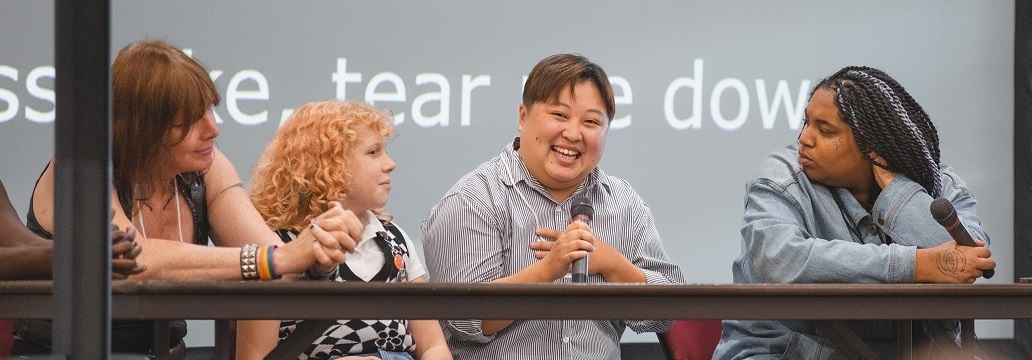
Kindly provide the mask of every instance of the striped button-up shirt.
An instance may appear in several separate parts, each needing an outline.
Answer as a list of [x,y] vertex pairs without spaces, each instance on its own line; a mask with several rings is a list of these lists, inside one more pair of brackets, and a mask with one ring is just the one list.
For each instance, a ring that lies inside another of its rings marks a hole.
[[[670,261],[663,247],[650,210],[626,181],[606,175],[596,166],[571,198],[557,204],[538,181],[532,177],[514,148],[510,144],[500,155],[483,164],[457,182],[421,223],[424,249],[430,280],[434,282],[488,282],[517,273],[537,261],[528,243],[536,240],[535,229],[541,227],[562,230],[569,225],[571,200],[578,195],[586,195],[594,206],[594,216],[591,226],[597,238],[613,247],[643,271],[649,284],[684,283],[683,276],[678,266]],[[669,328],[671,322],[659,320],[518,320],[492,336],[483,334],[480,320],[449,320],[444,322],[448,343],[457,359],[620,359],[619,340],[626,326],[637,332],[662,332]],[[605,281],[600,274],[591,274],[588,282],[601,283]],[[569,276],[555,282],[570,282]]]

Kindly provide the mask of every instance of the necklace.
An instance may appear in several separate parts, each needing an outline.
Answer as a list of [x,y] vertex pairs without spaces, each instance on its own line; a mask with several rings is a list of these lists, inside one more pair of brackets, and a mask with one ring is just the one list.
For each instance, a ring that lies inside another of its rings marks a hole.
[[[173,185],[173,190],[175,198],[177,221],[179,240],[182,244],[184,242],[182,228],[181,213],[179,201],[179,196],[178,185],[174,177],[172,181]],[[140,231],[144,238],[148,238],[146,231],[143,217],[144,199],[138,198],[139,218]]]

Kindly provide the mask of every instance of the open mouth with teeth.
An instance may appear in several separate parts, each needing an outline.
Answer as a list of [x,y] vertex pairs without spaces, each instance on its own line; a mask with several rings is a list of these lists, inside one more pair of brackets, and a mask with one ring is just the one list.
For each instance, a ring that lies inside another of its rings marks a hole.
[[552,146],[551,149],[554,153],[565,159],[575,159],[581,157],[581,152],[560,147],[556,146]]

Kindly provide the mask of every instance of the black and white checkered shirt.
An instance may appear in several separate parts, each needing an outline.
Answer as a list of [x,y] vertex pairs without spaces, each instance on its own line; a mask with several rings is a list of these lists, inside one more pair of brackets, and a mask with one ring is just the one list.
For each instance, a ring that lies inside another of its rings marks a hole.
[[[422,233],[428,274],[432,282],[488,282],[511,275],[538,261],[528,244],[536,239],[535,226],[563,230],[569,225],[571,200],[556,204],[537,180],[532,178],[518,155],[510,144],[502,153],[459,180],[422,222]],[[672,322],[657,320],[518,320],[492,336],[483,335],[480,320],[449,320],[443,322],[448,343],[457,359],[620,359],[619,340],[626,326],[638,332],[663,332]],[[572,197],[583,194],[591,200],[595,213],[591,226],[597,238],[613,247],[643,271],[649,283],[684,283],[683,276],[678,266],[670,261],[663,247],[650,210],[627,182],[606,175],[596,167]],[[521,192],[537,213],[538,221],[520,197]],[[600,274],[592,274],[588,282],[600,283],[605,281]],[[556,282],[570,282],[568,276]]]

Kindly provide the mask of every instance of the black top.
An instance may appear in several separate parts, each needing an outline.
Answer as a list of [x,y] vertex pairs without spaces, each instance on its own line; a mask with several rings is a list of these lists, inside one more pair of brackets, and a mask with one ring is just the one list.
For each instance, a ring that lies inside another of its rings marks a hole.
[[[200,245],[207,245],[209,240],[210,226],[207,215],[206,188],[202,172],[187,172],[176,175],[177,188],[184,197],[193,217],[194,231],[194,243]],[[132,185],[115,184],[116,190],[120,204],[127,217],[132,217],[133,201]],[[41,227],[34,214],[33,204],[34,193],[30,200],[27,216],[27,227],[39,236],[49,239],[53,239],[53,235]],[[49,162],[43,172],[50,166]],[[37,187],[39,179],[36,180]]]
[[[207,245],[209,240],[210,226],[207,215],[206,188],[202,172],[188,172],[176,175],[177,188],[184,197],[193,217],[194,231],[194,244]],[[136,353],[152,353],[154,322],[145,320],[118,320],[112,322],[112,348],[113,352]],[[50,321],[37,320],[18,320],[18,327],[21,338],[19,346],[26,353],[42,353],[49,352],[50,342]],[[134,198],[131,185],[115,184],[120,204],[127,215],[131,217]],[[53,234],[42,228],[35,216],[31,197],[27,218],[27,227],[39,236],[53,240]],[[170,320],[170,347],[176,346],[186,334],[186,322],[181,320]],[[49,162],[43,172],[50,166]]]

